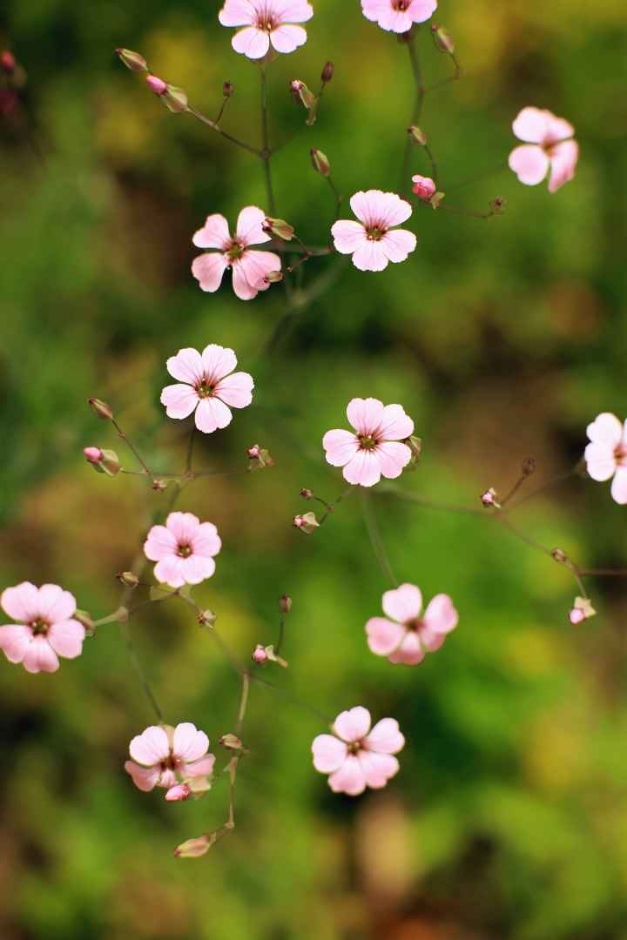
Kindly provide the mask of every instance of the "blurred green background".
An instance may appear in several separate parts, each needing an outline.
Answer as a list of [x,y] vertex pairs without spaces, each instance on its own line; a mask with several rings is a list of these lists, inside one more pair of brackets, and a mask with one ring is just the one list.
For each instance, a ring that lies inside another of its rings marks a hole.
[[[327,715],[363,702],[376,717],[397,716],[407,737],[401,772],[385,791],[355,800],[334,796],[311,766],[310,743],[324,723],[283,696],[254,685],[245,737],[251,749],[237,780],[238,831],[200,861],[179,861],[170,854],[177,843],[223,822],[227,802],[223,784],[199,802],[165,805],[161,793],[141,794],[122,770],[129,739],[153,720],[115,624],[104,627],[59,674],[31,676],[2,660],[0,690],[3,761],[0,874],[1,940],[171,940],[338,940],[373,937],[388,940],[616,940],[627,937],[627,790],[624,584],[606,581],[590,586],[600,617],[575,630],[566,619],[575,591],[566,571],[479,517],[434,512],[375,493],[375,507],[396,576],[456,599],[461,625],[443,649],[414,670],[391,665],[368,652],[363,627],[388,585],[373,556],[355,496],[310,539],[290,526],[303,485],[332,500],[342,489],[341,475],[324,464],[320,442],[324,430],[343,425],[347,400],[369,395],[404,404],[425,444],[420,469],[400,481],[413,494],[472,505],[490,484],[505,491],[529,454],[539,462],[534,486],[571,467],[583,452],[586,425],[602,409],[625,413],[626,79],[624,1],[441,3],[437,16],[454,34],[466,76],[427,99],[424,120],[451,204],[482,211],[496,195],[507,199],[507,214],[485,222],[419,207],[411,220],[420,242],[410,261],[373,276],[345,266],[334,288],[301,314],[271,357],[260,353],[286,308],[281,286],[245,304],[229,290],[204,296],[190,274],[191,235],[213,211],[233,219],[244,204],[265,204],[261,167],[187,116],[171,116],[113,56],[116,45],[139,49],[157,74],[186,89],[194,106],[215,115],[225,78],[237,88],[223,126],[254,141],[259,133],[257,68],[230,50],[231,33],[217,23],[218,1],[8,0],[0,14],[1,36],[29,75],[17,107],[1,119],[2,350],[1,583],[58,581],[98,618],[115,609],[120,595],[114,574],[131,564],[151,516],[165,501],[136,477],[98,477],[81,459],[84,445],[118,446],[113,432],[84,405],[91,394],[108,400],[153,466],[177,470],[184,461],[187,426],[166,420],[159,402],[167,358],[182,346],[231,345],[258,383],[254,406],[238,414],[230,428],[198,443],[198,467],[244,467],[244,449],[257,442],[272,450],[273,471],[197,482],[179,505],[217,523],[224,542],[215,577],[195,592],[239,655],[276,639],[277,599],[285,591],[294,597],[286,644],[289,671],[264,674]],[[335,211],[330,193],[308,164],[310,146],[328,153],[340,191],[397,187],[413,91],[405,48],[361,16],[358,0],[315,0],[308,44],[270,67],[271,140],[290,142],[274,160],[278,209],[310,243],[323,244]],[[221,652],[184,606],[173,602],[136,615],[132,635],[170,721],[192,720],[214,740],[233,727],[240,688]],[[608,487],[576,479],[517,511],[518,526],[547,545],[559,545],[586,566],[627,564],[623,510],[611,502]],[[513,117],[527,103],[549,108],[574,122],[583,153],[577,179],[555,195],[521,186],[507,170],[455,191],[456,183],[507,162]],[[296,76],[314,87],[327,58],[337,65],[316,125],[308,129],[286,86]],[[449,64],[424,33],[419,40],[428,83],[448,75]],[[331,262],[322,259],[305,266],[312,280]],[[413,151],[413,172],[427,172],[421,152]]]

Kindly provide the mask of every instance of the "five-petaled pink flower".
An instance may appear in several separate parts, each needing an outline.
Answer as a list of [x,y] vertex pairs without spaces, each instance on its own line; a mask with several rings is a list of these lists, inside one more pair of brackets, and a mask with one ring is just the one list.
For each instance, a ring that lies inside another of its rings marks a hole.
[[306,42],[307,34],[304,28],[296,24],[307,22],[314,15],[313,7],[305,0],[225,0],[224,6],[219,13],[219,21],[225,27],[246,27],[236,33],[232,40],[232,46],[235,51],[255,60],[265,58],[271,47],[279,53],[291,53]]
[[378,483],[382,476],[389,479],[398,478],[413,456],[410,447],[402,442],[413,435],[414,424],[399,404],[386,405],[374,398],[363,399],[356,398],[349,403],[346,413],[349,423],[355,428],[353,432],[340,429],[329,430],[323,437],[323,445],[327,462],[333,466],[343,467],[343,475],[348,483],[368,487]]
[[337,717],[332,728],[333,734],[323,734],[316,737],[312,743],[313,763],[318,771],[329,774],[329,786],[335,792],[342,792],[352,796],[360,795],[367,787],[382,789],[399,770],[399,762],[393,755],[401,751],[405,744],[405,740],[395,719],[387,718],[381,720],[371,730],[371,717],[369,711],[363,707],[359,706],[343,712]]
[[11,663],[22,663],[25,669],[31,673],[56,671],[59,667],[58,656],[70,659],[78,657],[81,653],[86,629],[74,616],[77,602],[71,593],[54,584],[48,584],[38,587],[29,582],[22,582],[16,586],[5,589],[0,598],[0,603],[5,612],[18,623],[0,626],[0,648]]
[[414,23],[421,23],[429,19],[437,8],[437,0],[362,0],[362,10],[364,15],[368,20],[376,22],[384,30],[399,33],[409,32]]
[[382,606],[387,618],[378,617],[372,618],[365,624],[369,647],[375,654],[387,657],[390,662],[396,664],[416,665],[424,659],[427,652],[434,652],[442,646],[448,634],[457,626],[459,618],[450,596],[438,593],[431,601],[423,614],[422,610],[423,598],[419,588],[410,584],[403,584],[396,589],[385,592],[382,599]]
[[615,415],[610,413],[602,413],[587,427],[587,434],[590,441],[585,450],[585,459],[589,476],[596,481],[603,482],[612,478],[611,495],[618,504],[627,504],[627,420],[623,425]]
[[527,106],[519,114],[513,123],[513,130],[516,137],[526,143],[512,150],[509,159],[509,166],[516,174],[521,182],[527,185],[536,185],[542,182],[550,171],[548,189],[552,194],[574,177],[579,155],[579,146],[573,138],[574,128],[568,121],[557,117],[549,111]]
[[251,246],[262,244],[271,240],[271,236],[262,229],[267,215],[258,207],[248,206],[239,213],[235,236],[231,236],[226,218],[220,214],[214,214],[207,217],[205,225],[193,235],[193,245],[205,249],[214,249],[195,258],[192,264],[192,272],[203,291],[213,293],[219,289],[225,271],[230,267],[233,273],[233,290],[241,300],[252,300],[258,293],[269,288],[268,274],[281,270],[281,259],[274,252],[251,250]]
[[416,236],[410,231],[392,228],[408,220],[412,214],[412,206],[394,193],[377,190],[355,192],[350,201],[351,209],[360,221],[340,220],[334,223],[331,229],[336,250],[342,254],[350,254],[354,265],[361,271],[383,271],[390,261],[396,263],[405,261],[416,246]]
[[208,753],[209,739],[203,731],[198,730],[193,723],[185,722],[174,727],[168,726],[150,726],[131,740],[129,748],[131,760],[127,761],[124,766],[137,788],[147,793],[156,787],[166,788],[169,792],[164,796],[169,802],[187,798],[192,792],[187,783],[201,777],[209,777],[213,771],[215,755]]
[[233,372],[237,365],[237,359],[234,350],[210,343],[201,353],[193,348],[182,349],[174,356],[167,359],[166,367],[172,377],[183,383],[166,386],[161,393],[161,403],[165,405],[167,416],[176,419],[185,419],[194,411],[196,428],[204,433],[211,433],[228,425],[232,420],[231,408],[244,408],[251,404],[254,385],[252,377],[246,372]]
[[209,522],[200,522],[197,516],[191,513],[181,512],[171,512],[167,518],[165,525],[156,525],[151,528],[144,544],[144,553],[149,560],[157,562],[154,569],[156,580],[178,589],[185,584],[198,584],[212,576],[215,570],[214,556],[221,551],[221,541],[216,526]]

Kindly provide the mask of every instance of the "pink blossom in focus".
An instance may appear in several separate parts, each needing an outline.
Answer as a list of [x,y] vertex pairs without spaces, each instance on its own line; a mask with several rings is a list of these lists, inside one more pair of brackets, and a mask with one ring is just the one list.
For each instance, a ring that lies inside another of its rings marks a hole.
[[413,456],[410,447],[402,442],[413,434],[414,424],[399,404],[384,406],[381,401],[373,398],[364,399],[356,398],[348,404],[346,415],[354,431],[335,429],[327,432],[322,439],[327,462],[333,466],[343,467],[343,475],[348,483],[369,487],[379,482],[382,476],[388,479],[398,478]]
[[627,420],[623,425],[616,416],[610,413],[602,413],[587,427],[587,434],[590,441],[585,450],[585,458],[588,475],[595,481],[604,482],[612,478],[611,495],[618,504],[627,504]]
[[165,525],[156,525],[151,528],[144,544],[144,553],[149,560],[157,562],[154,569],[155,579],[174,588],[179,588],[186,584],[198,584],[212,576],[215,570],[214,556],[220,552],[221,542],[216,526],[209,522],[201,522],[194,514],[183,512],[171,512],[167,518]]
[[314,15],[313,7],[305,0],[226,0],[219,14],[219,20],[222,25],[228,27],[245,27],[237,32],[232,40],[233,49],[251,59],[262,59],[267,55],[271,46],[278,53],[291,53],[307,41],[307,33],[303,27],[295,24],[305,23]]
[[331,230],[336,250],[342,254],[350,254],[354,265],[361,271],[383,271],[390,261],[396,263],[405,261],[410,253],[414,251],[416,246],[416,235],[406,230],[392,228],[408,220],[412,213],[411,205],[394,193],[377,190],[370,190],[366,192],[360,191],[352,196],[350,202],[351,208],[359,222],[348,220],[340,220],[334,223]]
[[527,185],[536,185],[542,182],[550,171],[548,189],[552,194],[574,177],[579,155],[579,146],[573,138],[574,128],[569,122],[554,115],[549,111],[527,106],[519,114],[513,123],[513,130],[516,137],[526,143],[512,150],[509,159],[509,166],[516,174],[521,182]]
[[219,289],[225,271],[230,267],[233,273],[233,290],[241,300],[252,300],[258,292],[268,289],[270,285],[267,275],[281,270],[281,261],[278,255],[272,252],[251,250],[251,246],[265,243],[271,240],[271,236],[264,231],[263,226],[267,215],[259,208],[250,205],[239,213],[235,236],[231,236],[226,218],[220,214],[214,214],[207,217],[205,225],[193,235],[193,244],[197,247],[211,250],[195,258],[192,264],[192,272],[203,291],[213,293]]
[[86,628],[74,617],[77,602],[71,593],[54,584],[48,584],[38,587],[29,582],[22,582],[16,586],[5,589],[0,598],[0,604],[5,612],[18,623],[0,626],[0,648],[11,663],[22,663],[25,669],[31,673],[44,672],[55,672],[59,667],[58,656],[70,659],[76,658],[81,654]]
[[389,718],[382,719],[371,729],[371,716],[367,709],[359,706],[339,714],[332,728],[333,734],[323,734],[316,737],[312,744],[313,761],[315,769],[329,775],[329,785],[333,792],[342,792],[352,796],[360,795],[366,787],[381,789],[399,771],[399,762],[393,755],[401,751],[406,743],[396,720]]
[[422,200],[429,201],[436,192],[436,185],[433,179],[419,175],[415,175],[411,178],[413,183],[412,192],[418,196]]
[[158,786],[169,790],[165,797],[169,801],[185,799],[191,794],[187,781],[203,777],[209,777],[213,771],[215,755],[208,753],[209,739],[203,731],[197,730],[194,724],[185,721],[174,728],[167,726],[150,726],[130,741],[129,751],[131,759],[124,766],[137,788],[147,793]]
[[437,0],[361,0],[362,12],[368,20],[376,22],[384,30],[399,33],[409,32],[414,23],[421,23],[429,19],[437,9]]
[[370,649],[377,655],[386,656],[391,663],[397,664],[416,665],[424,659],[427,652],[434,652],[442,646],[447,636],[458,624],[458,614],[450,597],[444,594],[436,595],[422,614],[422,594],[418,587],[410,584],[403,584],[399,588],[385,592],[382,599],[382,605],[386,618],[376,617],[369,620],[365,627]]
[[212,433],[229,425],[232,420],[231,408],[241,409],[252,404],[253,378],[246,372],[233,372],[237,365],[237,359],[234,350],[210,343],[202,352],[192,348],[184,348],[167,360],[166,367],[171,376],[181,383],[167,386],[162,391],[160,400],[166,407],[168,417],[181,420],[194,413],[196,427],[203,433]]

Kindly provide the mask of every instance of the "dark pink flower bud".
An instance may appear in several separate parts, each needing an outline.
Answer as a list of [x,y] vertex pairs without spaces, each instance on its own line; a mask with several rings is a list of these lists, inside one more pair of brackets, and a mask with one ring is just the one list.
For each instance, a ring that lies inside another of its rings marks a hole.
[[325,84],[329,83],[332,79],[334,74],[334,65],[332,62],[328,61],[325,65],[322,71],[321,76],[321,81]]
[[265,648],[261,645],[257,645],[255,649],[252,654],[252,658],[255,663],[262,665],[268,662],[269,658],[268,654]]
[[309,535],[320,525],[314,512],[309,512],[308,513],[296,515],[293,520],[293,525],[305,534]]
[[330,176],[331,172],[331,166],[328,157],[321,151],[313,147],[310,151],[310,155],[312,166],[318,173],[324,177]]
[[246,451],[247,455],[250,459],[258,459],[261,454],[261,449],[259,445],[254,445]]
[[429,201],[436,191],[436,185],[433,179],[419,175],[416,175],[412,177],[413,184],[412,189],[413,193],[417,195],[421,200]]
[[154,75],[149,74],[146,79],[146,83],[151,91],[158,96],[162,96],[166,94],[168,90],[168,84],[160,78]]
[[183,783],[182,784],[178,784],[168,789],[165,795],[165,799],[168,801],[183,801],[188,799],[193,794],[190,788],[187,784]]
[[102,450],[95,446],[84,447],[83,453],[87,461],[94,464],[99,464],[102,460],[104,455]]
[[570,611],[569,618],[571,625],[577,625],[585,620],[585,616],[582,610],[574,608]]
[[497,507],[497,509],[499,505],[497,499],[497,493],[494,488],[490,488],[481,495],[481,501],[484,507],[488,508],[493,507]]

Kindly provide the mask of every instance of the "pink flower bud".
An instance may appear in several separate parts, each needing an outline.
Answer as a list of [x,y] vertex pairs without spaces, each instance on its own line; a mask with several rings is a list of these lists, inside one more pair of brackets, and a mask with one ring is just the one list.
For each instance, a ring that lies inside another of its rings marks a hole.
[[204,856],[209,850],[218,841],[218,832],[211,832],[198,837],[187,840],[176,847],[174,851],[175,857],[182,858],[196,858]]
[[311,91],[303,81],[297,79],[290,81],[289,86],[291,92],[296,102],[301,104],[306,110],[310,110],[315,104],[318,98]]
[[436,193],[436,185],[433,179],[419,175],[416,175],[412,177],[413,184],[412,189],[413,193],[417,195],[421,200],[428,201]]
[[168,89],[167,83],[160,78],[151,74],[146,77],[146,83],[151,91],[157,96],[161,96],[165,95]]
[[497,493],[494,488],[490,488],[481,495],[481,501],[484,507],[488,508],[493,507],[497,507],[497,509],[499,505],[497,499]]
[[192,794],[190,787],[184,783],[182,784],[178,784],[168,789],[165,795],[165,799],[168,801],[183,801],[188,799]]
[[572,625],[578,625],[584,621],[595,616],[597,614],[588,597],[576,597],[573,607],[569,614],[569,620]]
[[320,525],[314,513],[309,511],[308,513],[296,515],[293,520],[293,525],[307,535],[312,533]]
[[261,453],[261,449],[259,445],[254,445],[246,451],[247,455],[250,459],[258,459]]
[[17,64],[15,57],[9,50],[4,50],[0,55],[0,66],[5,73],[11,74],[15,71]]
[[582,610],[574,608],[570,611],[569,618],[571,625],[577,625],[585,620],[585,616]]
[[311,163],[315,171],[324,177],[330,176],[331,172],[331,165],[326,155],[321,151],[315,148],[310,150]]
[[86,459],[89,463],[96,464],[100,463],[102,460],[104,455],[102,450],[95,446],[90,446],[84,448],[83,452]]
[[332,62],[328,61],[325,65],[322,71],[321,76],[321,81],[325,84],[329,83],[332,79],[334,74],[334,65]]
[[269,658],[268,654],[266,650],[263,646],[258,644],[252,654],[252,658],[255,663],[262,665],[268,662]]

